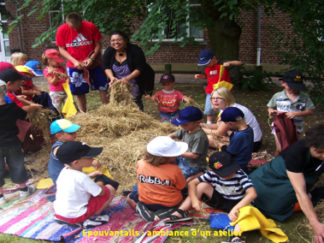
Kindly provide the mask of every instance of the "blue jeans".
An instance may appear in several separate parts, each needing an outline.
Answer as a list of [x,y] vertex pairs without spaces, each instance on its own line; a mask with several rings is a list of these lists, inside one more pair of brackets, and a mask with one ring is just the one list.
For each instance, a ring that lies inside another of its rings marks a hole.
[[199,167],[194,167],[190,165],[184,157],[180,156],[176,158],[176,162],[179,167],[181,170],[186,180],[189,177],[194,175],[202,171],[201,170]]
[[28,175],[24,165],[24,156],[21,150],[21,146],[19,142],[15,145],[4,146],[0,146],[0,187],[4,185],[5,184],[4,180],[5,168],[5,161],[8,165],[9,169],[10,177],[13,182],[17,184],[21,184],[27,181],[28,179]]
[[206,94],[205,106],[204,110],[204,114],[207,115],[214,115],[215,113],[215,111],[212,106],[210,98],[211,96],[211,94]]
[[160,118],[162,122],[170,122],[175,119],[179,116],[179,111],[175,111],[177,112],[166,113],[164,112],[160,112]]

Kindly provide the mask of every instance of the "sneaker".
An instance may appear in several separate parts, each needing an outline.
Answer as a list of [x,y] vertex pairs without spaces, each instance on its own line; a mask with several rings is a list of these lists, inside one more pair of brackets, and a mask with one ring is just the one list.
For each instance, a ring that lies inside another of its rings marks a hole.
[[33,194],[36,190],[36,188],[32,186],[27,186],[27,191],[21,191],[23,190],[18,191],[20,192],[20,198],[23,199],[27,198],[29,195]]
[[108,222],[109,220],[109,216],[107,215],[98,215],[100,216],[93,217],[88,219],[83,222],[83,228],[92,228],[98,226],[100,226]]
[[2,197],[1,195],[0,200],[0,205],[6,203],[6,200],[3,195]]

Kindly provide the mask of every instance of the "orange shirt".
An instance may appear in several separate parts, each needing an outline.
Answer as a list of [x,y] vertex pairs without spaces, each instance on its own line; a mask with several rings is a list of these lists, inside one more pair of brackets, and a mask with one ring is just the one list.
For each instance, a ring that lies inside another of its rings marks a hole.
[[144,160],[141,160],[137,162],[136,170],[137,168],[138,187],[139,201],[148,204],[156,204],[171,207],[178,205],[183,199],[182,195],[181,190],[185,187],[186,183],[185,179],[179,167],[175,164],[165,164],[158,166],[154,166]]

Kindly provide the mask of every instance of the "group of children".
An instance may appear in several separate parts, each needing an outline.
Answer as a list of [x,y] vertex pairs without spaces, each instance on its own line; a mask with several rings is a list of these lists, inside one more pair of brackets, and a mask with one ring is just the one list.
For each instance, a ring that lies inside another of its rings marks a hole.
[[[245,171],[253,150],[253,130],[245,123],[243,111],[236,107],[228,107],[220,114],[220,121],[225,122],[232,132],[229,144],[221,147],[219,152],[215,152],[208,158],[207,154],[209,146],[208,138],[200,125],[203,115],[199,108],[190,105],[179,111],[179,101],[193,103],[192,99],[173,89],[175,81],[173,75],[166,74],[160,79],[164,89],[149,98],[159,103],[160,116],[163,121],[170,121],[175,125],[180,126],[179,130],[167,136],[156,137],[147,144],[145,156],[136,164],[137,176],[137,184],[127,197],[128,201],[142,217],[148,220],[164,219],[171,223],[189,219],[186,211],[192,207],[197,210],[201,210],[201,200],[214,207],[229,212],[229,218],[233,221],[237,219],[240,208],[251,203],[257,196],[254,186]],[[98,225],[108,221],[107,217],[101,217],[100,213],[108,206],[120,184],[97,171],[87,175],[82,172],[83,168],[92,165],[97,168],[101,165],[94,158],[101,153],[103,148],[93,148],[84,143],[75,141],[77,132],[81,127],[64,119],[53,121],[50,127],[51,134],[55,136],[57,140],[52,147],[48,165],[49,175],[56,185],[57,191],[54,206],[56,220],[71,224],[82,223],[84,227]],[[1,187],[4,183],[4,165],[8,164],[13,182],[19,184],[22,198],[28,195],[34,190],[26,185],[28,177],[24,165],[23,157],[17,137],[18,131],[15,121],[26,118],[26,111],[13,104],[5,101],[5,94],[15,92],[20,88],[22,81],[27,81],[27,77],[18,72],[12,67],[7,67],[0,71],[0,196],[0,203],[5,201]],[[302,132],[301,117],[309,115],[314,107],[307,94],[297,92],[304,88],[300,75],[294,71],[285,74],[282,84],[286,90],[274,95],[268,105],[270,115],[280,112],[287,112],[286,116],[291,119],[295,119],[298,130]],[[44,52],[43,63],[49,66],[44,70],[44,75],[50,84],[50,95],[56,107],[59,107],[64,99],[63,91],[60,87],[67,79],[64,69],[59,65],[63,61],[56,50],[51,49]],[[205,51],[199,61],[201,65],[210,65],[206,76],[208,80],[208,86],[217,73],[219,63],[214,55],[209,51]],[[226,63],[239,66],[240,62]],[[182,140],[177,142],[172,139]]]

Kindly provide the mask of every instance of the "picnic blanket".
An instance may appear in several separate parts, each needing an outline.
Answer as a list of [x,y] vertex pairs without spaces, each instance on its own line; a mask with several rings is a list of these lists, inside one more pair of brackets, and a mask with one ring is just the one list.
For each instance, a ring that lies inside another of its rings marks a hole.
[[135,241],[140,242],[148,240],[155,243],[164,242],[168,236],[169,232],[185,224],[181,223],[173,225],[166,225],[163,221],[147,222],[136,215],[134,210],[130,208],[123,197],[115,197],[108,210],[104,211],[103,214],[107,214],[111,217],[108,223],[99,227],[86,230],[80,227],[57,223],[54,219],[53,203],[46,199],[53,195],[54,191],[50,190],[39,190],[25,200],[19,199],[19,192],[15,192],[10,194],[6,194],[7,203],[0,205],[0,233],[6,234],[10,234],[26,238],[54,241],[61,241],[62,239],[66,242],[133,242]]

